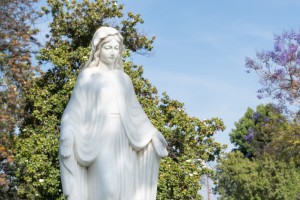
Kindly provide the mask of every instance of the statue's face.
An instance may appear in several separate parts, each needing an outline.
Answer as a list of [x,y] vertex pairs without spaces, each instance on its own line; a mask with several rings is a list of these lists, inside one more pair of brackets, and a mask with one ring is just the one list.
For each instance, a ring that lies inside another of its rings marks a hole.
[[111,38],[113,39],[103,45],[101,48],[100,59],[103,63],[110,65],[114,63],[117,59],[119,55],[119,50],[120,46],[117,40],[113,38]]

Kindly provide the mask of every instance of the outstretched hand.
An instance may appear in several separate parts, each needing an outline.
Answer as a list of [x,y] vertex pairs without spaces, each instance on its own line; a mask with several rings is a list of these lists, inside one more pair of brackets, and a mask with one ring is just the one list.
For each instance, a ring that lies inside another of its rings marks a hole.
[[162,157],[166,157],[168,154],[168,152],[166,148],[168,144],[164,137],[163,136],[160,132],[158,132],[153,136],[152,141],[154,149],[158,155],[158,156]]

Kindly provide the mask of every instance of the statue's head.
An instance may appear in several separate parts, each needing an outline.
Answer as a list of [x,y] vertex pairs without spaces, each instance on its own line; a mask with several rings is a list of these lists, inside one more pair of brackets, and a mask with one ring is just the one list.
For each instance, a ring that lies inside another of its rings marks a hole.
[[123,38],[119,32],[115,29],[110,27],[100,27],[95,33],[92,40],[92,47],[90,56],[88,60],[85,64],[84,68],[90,67],[97,66],[101,58],[103,62],[110,62],[110,60],[104,60],[108,57],[106,54],[106,49],[110,48],[114,48],[115,55],[116,59],[114,59],[114,63],[115,69],[118,69],[123,70],[122,58],[123,44]]

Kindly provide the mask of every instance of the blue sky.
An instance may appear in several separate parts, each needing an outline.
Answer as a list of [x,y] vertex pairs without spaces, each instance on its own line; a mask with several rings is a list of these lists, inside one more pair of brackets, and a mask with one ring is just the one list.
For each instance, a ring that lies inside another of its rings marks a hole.
[[234,126],[234,122],[241,118],[248,107],[255,108],[258,104],[267,102],[268,100],[258,100],[255,93],[260,87],[257,76],[253,74],[248,74],[244,65],[245,56],[255,57],[255,52],[260,50],[273,48],[273,33],[279,34],[283,31],[292,29],[299,30],[300,26],[299,20],[300,15],[299,11],[300,1],[286,0],[262,0],[243,1],[239,0],[217,1],[192,0],[188,1],[160,0],[122,0],[118,2],[124,4],[125,10],[140,14],[145,22],[139,29],[150,36],[156,35],[157,39],[154,44],[154,55],[150,57],[135,55],[131,58],[135,64],[143,65],[145,70],[145,76],[158,88],[159,92],[166,91],[171,97],[185,103],[185,108],[190,115],[205,119],[216,117],[222,118],[226,126],[226,130],[216,135],[217,141],[229,145],[228,151],[233,147],[230,143],[228,134]]
[[256,98],[256,92],[260,87],[257,76],[253,74],[247,74],[244,65],[245,56],[255,57],[255,51],[273,49],[273,34],[292,29],[299,30],[300,26],[300,1],[292,0],[237,0],[217,1],[191,0],[187,1],[163,0],[121,0],[118,2],[124,4],[125,10],[140,14],[146,23],[140,26],[140,31],[150,36],[156,35],[157,39],[154,44],[154,55],[150,57],[135,55],[131,58],[135,64],[144,66],[144,74],[158,89],[161,94],[165,90],[170,97],[185,103],[185,108],[190,115],[205,119],[216,117],[222,118],[226,126],[226,131],[216,134],[216,140],[229,146],[228,151],[233,147],[230,143],[228,134],[234,126],[234,122],[241,118],[248,107],[255,108],[258,104],[267,102],[268,100],[261,101]]

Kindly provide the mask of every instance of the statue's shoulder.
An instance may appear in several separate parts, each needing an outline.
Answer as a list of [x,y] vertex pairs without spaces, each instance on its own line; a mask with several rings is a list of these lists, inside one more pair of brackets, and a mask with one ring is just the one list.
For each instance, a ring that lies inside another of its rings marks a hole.
[[123,78],[125,82],[127,82],[131,83],[131,79],[129,75],[124,72],[125,71],[118,70],[118,73],[121,78],[122,76],[122,80]]
[[79,85],[84,83],[88,81],[92,76],[95,70],[92,68],[86,68],[82,70],[79,74],[77,78],[77,84],[79,84]]
[[83,69],[82,69],[78,76],[78,78],[82,78],[88,76],[90,76],[95,70],[92,68],[85,68]]

